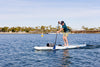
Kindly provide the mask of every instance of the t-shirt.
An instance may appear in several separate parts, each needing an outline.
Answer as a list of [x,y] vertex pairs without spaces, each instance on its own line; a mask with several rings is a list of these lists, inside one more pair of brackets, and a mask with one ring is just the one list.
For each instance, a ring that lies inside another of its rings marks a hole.
[[66,31],[67,33],[68,29],[65,23],[64,24],[62,27],[64,30],[65,33]]

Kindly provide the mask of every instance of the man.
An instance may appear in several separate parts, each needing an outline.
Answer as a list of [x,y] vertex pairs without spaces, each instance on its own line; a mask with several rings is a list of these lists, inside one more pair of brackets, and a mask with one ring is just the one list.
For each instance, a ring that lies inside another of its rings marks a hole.
[[62,25],[62,28],[58,31],[56,32],[59,33],[62,31],[64,31],[63,34],[64,46],[68,46],[68,41],[67,36],[68,38],[68,32],[67,34],[68,30],[68,29],[65,23],[63,22],[65,21],[60,21],[62,22],[58,21],[58,23]]

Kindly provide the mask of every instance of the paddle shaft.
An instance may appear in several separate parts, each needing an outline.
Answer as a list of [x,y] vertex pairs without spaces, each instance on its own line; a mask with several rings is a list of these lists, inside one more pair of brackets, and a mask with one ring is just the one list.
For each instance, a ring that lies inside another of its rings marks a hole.
[[56,45],[57,38],[57,34],[56,32],[55,44]]
[[[53,49],[57,48],[56,47],[57,35],[57,31],[56,34],[55,43]],[[59,24],[58,23],[57,30],[58,31]]]

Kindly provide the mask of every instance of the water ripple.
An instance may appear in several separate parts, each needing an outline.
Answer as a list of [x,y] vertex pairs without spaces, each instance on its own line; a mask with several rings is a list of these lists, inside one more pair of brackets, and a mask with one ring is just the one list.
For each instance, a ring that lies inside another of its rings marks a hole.
[[[47,42],[48,43],[54,43],[55,39],[55,35],[52,34],[52,35],[45,34],[43,38],[42,38],[40,34],[0,34],[0,67],[99,67],[100,65],[100,34],[69,34],[68,41],[69,39],[69,44],[81,44],[86,43],[88,46],[84,48],[73,49],[65,50],[48,51],[38,51],[34,50],[33,46],[45,46]],[[63,44],[62,35],[60,35],[62,34],[58,35],[57,44]]]

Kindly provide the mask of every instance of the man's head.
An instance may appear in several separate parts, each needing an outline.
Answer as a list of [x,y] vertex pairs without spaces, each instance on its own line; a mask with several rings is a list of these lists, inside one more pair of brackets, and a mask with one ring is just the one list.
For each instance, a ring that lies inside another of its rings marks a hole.
[[61,25],[64,25],[64,21],[61,21]]

